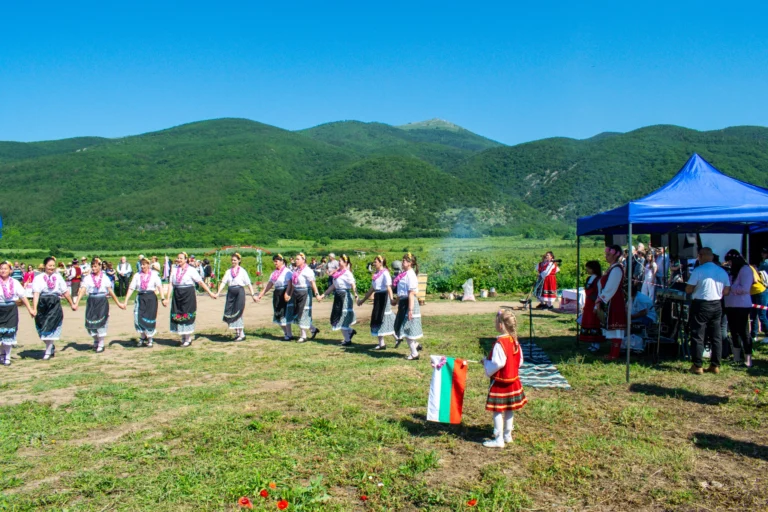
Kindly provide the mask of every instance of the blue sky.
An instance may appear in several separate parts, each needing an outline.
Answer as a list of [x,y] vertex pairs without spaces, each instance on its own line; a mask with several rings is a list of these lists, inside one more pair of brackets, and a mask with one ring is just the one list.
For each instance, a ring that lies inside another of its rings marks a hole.
[[705,131],[735,125],[768,125],[768,31],[766,2],[640,2],[621,6],[616,2],[472,2],[292,2],[162,2],[101,2],[7,2],[0,13],[0,140],[45,140],[84,135],[115,137],[153,131],[188,122],[219,117],[244,117],[293,130],[344,119],[400,124],[437,117],[449,120],[508,145],[551,136],[588,137],[604,131],[626,131],[653,124],[676,124]]

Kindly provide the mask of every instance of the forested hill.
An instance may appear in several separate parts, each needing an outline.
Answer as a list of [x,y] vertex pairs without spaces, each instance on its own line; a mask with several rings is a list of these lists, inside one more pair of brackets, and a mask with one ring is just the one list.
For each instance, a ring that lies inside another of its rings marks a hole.
[[0,142],[0,212],[4,225],[0,247],[135,248],[147,246],[202,246],[235,243],[267,243],[277,237],[316,239],[327,237],[460,236],[515,234],[542,236],[572,233],[575,216],[592,213],[648,193],[668,180],[695,151],[728,174],[764,186],[768,183],[768,128],[737,127],[711,132],[700,132],[672,126],[653,126],[624,134],[606,133],[584,140],[556,138],[507,147],[446,122],[434,120],[397,127],[377,123],[339,122],[293,132],[245,119],[221,119],[188,124],[162,131],[116,139],[92,137],[33,143]]
[[591,214],[623,204],[630,200],[641,197],[660,187],[676,173],[693,153],[697,153],[727,175],[768,188],[768,128],[744,126],[704,132],[668,125],[657,125],[622,134],[606,133],[584,140],[553,138],[513,146],[490,149],[474,156],[447,170],[454,176],[490,185],[508,197],[516,198],[554,218],[572,223],[577,217]]

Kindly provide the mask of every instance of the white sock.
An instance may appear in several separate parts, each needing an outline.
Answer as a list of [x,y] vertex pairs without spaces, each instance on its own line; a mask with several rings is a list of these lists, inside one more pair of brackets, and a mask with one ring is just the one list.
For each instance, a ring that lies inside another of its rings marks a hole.
[[98,342],[98,346],[101,348],[105,347],[104,346],[104,342],[105,338],[101,337],[97,337]]
[[349,329],[343,328],[345,329],[342,329],[343,338],[345,342],[351,341],[351,330]]
[[504,416],[504,437],[506,438],[510,437],[514,428],[514,411],[505,411]]
[[497,439],[502,436],[504,425],[504,414],[501,412],[493,412],[493,416],[494,438]]
[[0,344],[0,359],[5,360],[9,360],[12,347],[9,345],[2,344],[1,346]]
[[411,351],[411,356],[413,357],[417,357],[418,355],[418,343],[417,341],[410,338],[406,338],[407,341]]
[[381,346],[385,346],[384,341],[384,337],[382,336],[378,336],[378,345]]
[[307,337],[307,330],[303,328],[301,328],[300,331],[300,337],[306,339]]

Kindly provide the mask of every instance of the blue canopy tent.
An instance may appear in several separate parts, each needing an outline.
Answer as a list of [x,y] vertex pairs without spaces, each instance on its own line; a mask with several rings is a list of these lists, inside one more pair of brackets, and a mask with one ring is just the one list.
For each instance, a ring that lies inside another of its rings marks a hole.
[[[632,253],[632,234],[685,233],[741,233],[760,232],[768,230],[768,190],[727,176],[722,173],[695,153],[669,182],[654,192],[644,197],[608,211],[591,216],[579,218],[577,222],[577,283],[580,283],[580,237],[590,235],[624,234],[628,235],[630,253]],[[629,383],[629,330],[627,329],[626,379]],[[632,258],[628,258],[627,274],[632,275]],[[631,290],[627,289],[630,312],[632,307]],[[632,320],[628,312],[628,326]]]

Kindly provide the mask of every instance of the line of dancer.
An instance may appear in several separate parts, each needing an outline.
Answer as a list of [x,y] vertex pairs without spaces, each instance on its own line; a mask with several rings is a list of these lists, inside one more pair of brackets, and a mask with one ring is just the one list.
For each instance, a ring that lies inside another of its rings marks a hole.
[[392,279],[385,256],[377,255],[372,264],[374,270],[371,287],[363,297],[359,296],[350,258],[344,254],[339,258],[339,269],[331,275],[332,282],[323,295],[319,293],[314,273],[306,263],[306,256],[301,252],[295,257],[296,267],[292,270],[288,268],[284,257],[278,254],[273,257],[275,269],[265,287],[259,294],[255,293],[248,273],[242,266],[240,253],[231,257],[231,267],[225,274],[216,292],[210,289],[194,267],[189,265],[187,253],[180,252],[170,273],[170,281],[167,291],[157,271],[152,269],[150,260],[142,258],[140,262],[141,271],[133,276],[123,301],[115,295],[112,282],[103,270],[102,260],[94,257],[91,263],[92,272],[84,277],[76,297],[72,297],[64,280],[56,271],[56,259],[50,256],[44,260],[44,272],[35,277],[32,284],[33,296],[31,305],[21,284],[10,276],[12,268],[9,262],[0,262],[0,284],[3,288],[0,301],[0,364],[10,366],[12,347],[17,345],[18,323],[18,304],[23,304],[34,319],[39,338],[45,343],[44,361],[53,358],[56,352],[55,342],[60,341],[64,319],[61,299],[66,300],[73,311],[77,311],[81,300],[87,296],[85,315],[85,329],[93,339],[93,350],[97,353],[104,353],[110,314],[109,297],[119,309],[126,310],[130,299],[136,294],[133,310],[134,327],[139,337],[138,346],[152,347],[156,336],[159,305],[170,308],[170,332],[180,335],[180,345],[187,348],[192,344],[197,314],[196,284],[215,300],[227,286],[226,302],[222,319],[234,333],[235,342],[245,340],[244,317],[247,289],[253,301],[258,303],[272,289],[273,322],[282,328],[284,341],[294,340],[292,325],[298,326],[300,333],[297,342],[302,343],[315,338],[320,331],[313,322],[312,308],[313,300],[321,301],[333,295],[334,299],[329,322],[332,331],[342,331],[341,346],[349,346],[357,332],[353,327],[358,323],[355,309],[374,297],[369,333],[379,341],[373,350],[386,350],[386,336],[393,336],[396,349],[404,339],[410,348],[407,360],[417,360],[422,347],[418,341],[423,335],[418,295],[418,264],[414,255],[409,252],[402,257],[402,272]]

